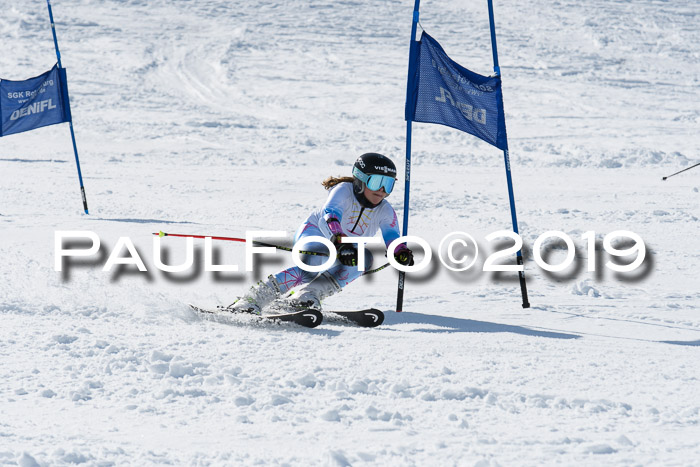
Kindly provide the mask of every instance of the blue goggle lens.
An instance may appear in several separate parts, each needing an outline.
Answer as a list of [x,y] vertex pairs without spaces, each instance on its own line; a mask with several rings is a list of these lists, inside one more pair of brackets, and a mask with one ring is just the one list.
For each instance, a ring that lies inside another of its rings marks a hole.
[[374,174],[370,175],[368,180],[366,183],[367,187],[372,191],[378,191],[383,187],[386,193],[388,194],[392,192],[396,180],[392,177],[381,175]]
[[386,193],[390,194],[393,190],[395,182],[395,178],[389,176],[377,174],[367,175],[354,166],[353,171],[353,175],[360,180],[372,191],[377,191],[383,187]]

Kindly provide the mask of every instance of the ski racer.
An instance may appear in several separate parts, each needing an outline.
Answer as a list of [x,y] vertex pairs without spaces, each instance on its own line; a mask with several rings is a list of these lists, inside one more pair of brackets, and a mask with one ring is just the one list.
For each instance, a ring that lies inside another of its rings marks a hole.
[[[386,199],[393,191],[396,179],[396,165],[387,157],[377,153],[365,153],[355,161],[352,171],[352,177],[329,177],[321,183],[330,192],[325,204],[311,213],[296,231],[295,243],[308,236],[319,236],[330,240],[336,247],[337,257],[334,263],[324,272],[309,272],[294,266],[269,276],[266,281],[260,281],[249,289],[246,294],[229,307],[230,311],[261,314],[263,309],[268,306],[285,309],[309,309],[321,310],[321,300],[341,291],[345,287],[364,273],[359,268],[357,244],[340,242],[342,237],[372,237],[380,230],[386,247],[400,236],[397,217],[393,208]],[[403,265],[414,265],[413,252],[404,244],[399,244],[392,253],[397,262]],[[301,254],[304,265],[315,266],[322,264],[328,259],[324,256]],[[306,244],[302,250],[327,254],[328,249],[322,243],[312,242]],[[373,260],[371,252],[364,250],[364,270],[370,269]]]

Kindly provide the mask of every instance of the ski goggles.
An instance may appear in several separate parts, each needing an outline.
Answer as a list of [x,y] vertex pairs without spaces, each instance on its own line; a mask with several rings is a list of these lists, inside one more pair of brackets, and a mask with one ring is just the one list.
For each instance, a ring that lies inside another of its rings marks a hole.
[[386,175],[374,174],[368,175],[359,170],[357,167],[353,167],[353,176],[363,182],[370,191],[377,191],[383,187],[385,191],[389,195],[392,191],[395,183],[395,178]]

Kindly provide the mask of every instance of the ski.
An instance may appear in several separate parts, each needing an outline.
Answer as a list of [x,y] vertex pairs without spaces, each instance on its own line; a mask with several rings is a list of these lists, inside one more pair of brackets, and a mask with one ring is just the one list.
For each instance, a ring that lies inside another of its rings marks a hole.
[[380,310],[374,308],[352,311],[334,311],[332,310],[327,313],[335,314],[345,318],[350,321],[362,327],[376,327],[382,324],[384,320],[384,313]]
[[[289,313],[279,313],[264,315],[258,315],[250,314],[254,317],[265,320],[275,320],[287,322],[292,322],[308,328],[314,328],[320,325],[323,319],[323,315],[320,311],[311,309],[306,309]],[[225,307],[220,306],[215,309],[205,309],[192,304],[188,305],[195,311],[202,313],[219,315],[234,314]]]
[[[302,310],[288,312],[280,311],[270,314],[264,315],[249,315],[260,319],[269,320],[276,320],[295,323],[308,328],[314,328],[320,325],[323,320],[323,315],[320,311],[313,309],[307,308]],[[325,312],[344,318],[354,324],[364,327],[376,327],[382,324],[384,320],[384,314],[381,310],[373,308],[347,311],[333,310]],[[219,306],[215,309],[205,309],[189,303],[190,308],[201,313],[212,314],[223,316],[233,314],[224,306]]]

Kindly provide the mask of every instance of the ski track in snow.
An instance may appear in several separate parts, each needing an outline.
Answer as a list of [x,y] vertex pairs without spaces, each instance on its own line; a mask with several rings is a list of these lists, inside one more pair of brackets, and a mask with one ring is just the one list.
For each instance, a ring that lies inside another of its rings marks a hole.
[[[662,182],[662,177],[698,162],[699,9],[695,2],[496,2],[495,10],[518,220],[526,249],[546,230],[566,231],[576,243],[575,265],[560,273],[544,273],[526,250],[526,274],[532,309],[522,310],[517,279],[512,274],[452,273],[438,265],[407,280],[405,313],[393,313],[397,276],[392,270],[363,278],[324,305],[329,309],[381,308],[387,319],[378,329],[364,329],[331,319],[315,330],[236,317],[212,320],[195,315],[185,304],[228,304],[252,282],[290,263],[283,253],[259,263],[255,274],[204,273],[203,244],[195,241],[196,269],[186,274],[166,274],[155,269],[152,231],[243,237],[245,230],[286,230],[290,238],[303,217],[326,196],[319,182],[328,175],[346,174],[357,154],[381,151],[403,165],[405,134],[403,110],[412,1],[224,2],[54,0],[53,5],[62,57],[68,75],[75,129],[91,216],[82,215],[68,129],[63,124],[0,139],[0,464],[21,466],[78,464],[277,465],[694,465],[700,457],[699,310],[697,237],[700,224],[698,172],[689,172]],[[492,250],[484,236],[511,227],[502,154],[475,138],[441,126],[414,124],[410,234],[425,238],[435,250],[445,234],[461,229],[477,238],[484,255]],[[1,2],[1,77],[20,81],[49,69],[56,61],[44,2]],[[423,1],[420,21],[455,60],[478,73],[491,73],[486,2]],[[595,231],[599,250],[605,233],[632,230],[644,239],[649,255],[637,274],[622,276],[604,268],[607,256],[599,253],[596,272],[587,272],[585,232]],[[54,231],[87,229],[99,234],[102,246],[98,257],[70,260],[63,273],[54,271]],[[130,236],[149,270],[141,274],[133,267],[101,270],[115,243]],[[163,260],[176,265],[185,260],[184,239],[162,239]],[[220,262],[245,265],[241,244],[215,244]],[[562,244],[549,241],[545,247],[553,264],[566,256]],[[389,199],[403,217],[403,182]]]

